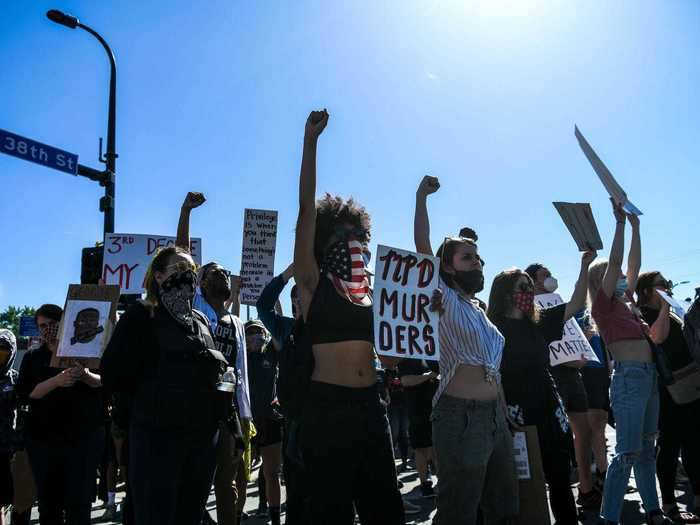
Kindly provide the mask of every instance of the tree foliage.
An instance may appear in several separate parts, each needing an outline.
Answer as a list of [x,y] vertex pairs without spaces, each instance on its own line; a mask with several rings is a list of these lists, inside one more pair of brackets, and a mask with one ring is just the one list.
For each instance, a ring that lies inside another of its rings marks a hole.
[[26,306],[22,307],[14,306],[11,305],[4,311],[0,313],[0,328],[5,328],[10,329],[19,339],[20,318],[26,315],[33,316],[35,312],[35,308]]

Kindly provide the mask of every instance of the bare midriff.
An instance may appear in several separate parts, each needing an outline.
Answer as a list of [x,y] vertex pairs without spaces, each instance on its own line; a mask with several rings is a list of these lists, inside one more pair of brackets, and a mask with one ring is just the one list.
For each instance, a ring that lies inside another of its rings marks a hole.
[[374,362],[374,354],[373,345],[365,341],[357,341],[317,344],[312,347],[315,363],[311,379],[315,381],[354,388],[364,388],[376,384],[377,378]]
[[608,349],[612,357],[616,362],[627,361],[652,362],[652,351],[648,342],[644,339],[627,339],[614,342],[608,345]]
[[464,364],[460,364],[443,394],[462,399],[487,400],[493,400],[498,398],[499,392],[499,386],[495,381],[489,382],[487,381],[484,367]]

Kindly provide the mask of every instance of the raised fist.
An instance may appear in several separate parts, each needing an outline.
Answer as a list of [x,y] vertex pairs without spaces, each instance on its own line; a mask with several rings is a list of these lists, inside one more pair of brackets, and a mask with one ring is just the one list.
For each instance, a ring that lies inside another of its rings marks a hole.
[[420,195],[428,195],[436,192],[440,188],[440,184],[437,177],[434,177],[426,175],[423,178],[418,188],[417,193]]
[[207,200],[202,193],[198,192],[188,192],[188,193],[182,205],[182,208],[191,210],[200,206]]
[[305,129],[305,138],[316,140],[322,133],[328,123],[329,115],[325,108],[321,111],[312,111],[307,119]]

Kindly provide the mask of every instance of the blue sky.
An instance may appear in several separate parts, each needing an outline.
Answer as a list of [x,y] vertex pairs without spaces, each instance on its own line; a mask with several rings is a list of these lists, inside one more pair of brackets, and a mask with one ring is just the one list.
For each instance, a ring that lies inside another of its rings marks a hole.
[[[52,24],[43,13],[59,7],[102,33],[115,50],[118,65],[117,180],[116,231],[167,235],[175,232],[180,203],[188,190],[204,191],[209,201],[193,214],[192,235],[202,237],[204,257],[239,269],[243,208],[279,209],[278,272],[291,260],[304,120],[311,109],[327,107],[332,117],[319,146],[318,190],[356,196],[373,216],[373,242],[412,249],[412,222],[415,187],[426,172],[439,177],[443,187],[429,202],[434,244],[468,224],[478,230],[488,284],[500,269],[544,261],[560,279],[563,296],[570,294],[580,261],[576,247],[550,202],[591,202],[607,252],[614,224],[605,192],[576,143],[573,132],[576,123],[644,214],[642,222],[644,268],[662,270],[669,278],[700,284],[700,234],[696,224],[700,160],[697,87],[700,82],[700,3],[683,1],[637,1],[523,2],[516,0],[429,2],[234,2],[230,0],[149,2],[33,1],[4,1],[0,27],[0,127],[79,154],[81,162],[97,168],[97,137],[105,136],[108,68],[103,50],[90,35]],[[11,304],[63,303],[68,284],[79,281],[80,249],[101,239],[102,217],[96,206],[102,190],[96,183],[2,155],[0,159],[0,219],[6,248],[0,252],[0,310]],[[682,299],[691,294],[690,285],[678,289]]]

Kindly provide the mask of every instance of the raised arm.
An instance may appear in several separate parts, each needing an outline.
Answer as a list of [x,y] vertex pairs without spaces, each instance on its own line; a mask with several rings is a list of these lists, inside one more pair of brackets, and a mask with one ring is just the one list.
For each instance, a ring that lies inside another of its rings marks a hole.
[[656,321],[651,326],[649,335],[653,342],[659,345],[664,343],[668,337],[670,330],[670,306],[666,301],[662,301],[662,303],[660,311]]
[[300,289],[303,302],[312,295],[318,281],[319,272],[314,255],[315,226],[316,214],[315,204],[316,182],[316,155],[318,138],[326,127],[329,115],[325,109],[321,111],[313,111],[308,117],[305,128],[303,151],[299,185],[299,210],[296,228],[294,254],[295,280]]
[[189,227],[191,210],[203,204],[206,200],[203,194],[198,192],[188,192],[181,208],[177,231],[176,246],[190,251],[190,242]]
[[627,219],[631,226],[632,230],[632,235],[630,249],[627,262],[627,271],[626,273],[628,285],[628,289],[635,291],[641,267],[641,250],[640,227],[640,221],[638,216],[632,214],[628,214]]
[[276,307],[279,303],[279,297],[285,286],[294,273],[294,266],[292,263],[284,272],[270,281],[265,287],[261,293],[256,304],[256,308],[259,318],[271,334],[275,343],[281,348],[283,343],[290,334],[294,322],[293,318],[285,317],[276,311]]
[[597,254],[595,251],[587,251],[582,254],[580,272],[575,288],[570,300],[566,305],[564,317],[564,321],[567,321],[585,307],[588,285],[588,270],[592,262],[595,258]]
[[436,192],[440,186],[438,178],[425,175],[416,192],[416,200],[414,220],[414,240],[417,252],[430,255],[433,255],[430,239],[430,227],[427,209],[427,196]]
[[601,288],[606,296],[612,298],[614,294],[617,282],[622,272],[621,268],[623,260],[624,238],[624,233],[626,216],[620,205],[613,201],[613,210],[616,221],[616,229],[611,249],[607,268],[604,275]]

